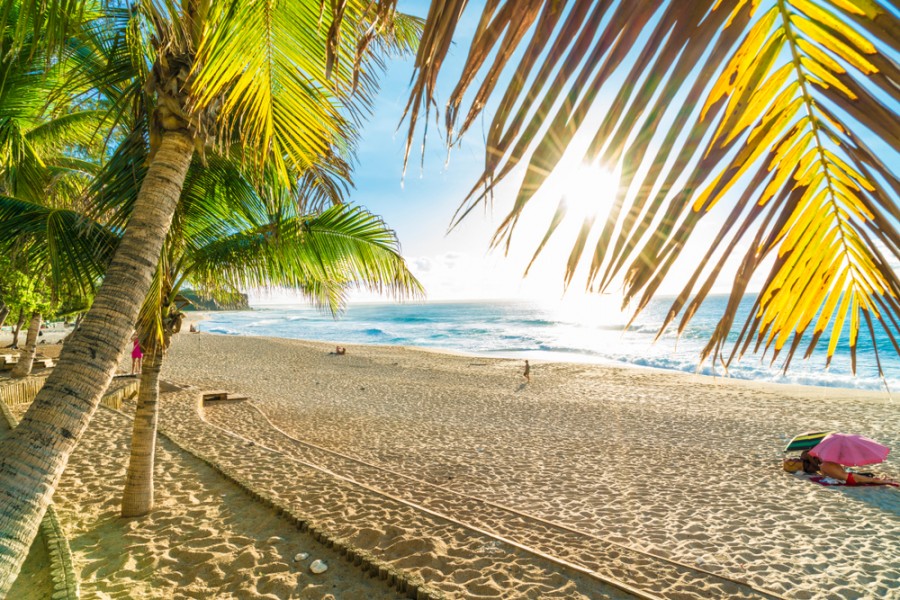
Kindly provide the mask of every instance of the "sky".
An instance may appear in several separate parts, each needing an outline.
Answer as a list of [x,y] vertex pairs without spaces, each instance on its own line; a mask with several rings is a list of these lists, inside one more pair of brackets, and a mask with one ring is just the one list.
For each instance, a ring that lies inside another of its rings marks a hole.
[[[425,151],[421,154],[421,124],[405,175],[403,161],[408,123],[400,121],[408,96],[413,67],[413,57],[389,61],[370,119],[363,125],[349,200],[382,217],[396,232],[409,267],[426,288],[429,300],[490,299],[533,299],[549,301],[578,299],[584,295],[585,272],[577,272],[568,291],[563,287],[566,259],[579,222],[573,219],[564,223],[524,278],[525,269],[550,220],[562,193],[574,196],[591,192],[584,200],[596,201],[598,188],[615,189],[614,177],[592,175],[592,181],[582,181],[574,161],[569,161],[573,168],[551,177],[527,209],[515,231],[507,254],[502,247],[491,250],[491,238],[512,205],[522,171],[512,173],[497,189],[492,206],[475,209],[452,230],[448,230],[456,211],[481,173],[484,156],[483,134],[492,115],[491,103],[463,140],[448,153],[441,126],[431,119]],[[459,26],[438,83],[437,102],[441,110],[453,87],[464,60],[484,2],[472,1]],[[658,293],[677,294],[691,269],[699,261],[712,239],[710,232],[717,231],[725,215],[712,213],[693,237]],[[429,0],[399,0],[399,11],[425,17]],[[286,299],[280,294],[252,297],[253,303],[279,303]],[[731,284],[728,267],[713,292],[727,292]],[[768,269],[760,269],[751,289],[759,289]],[[357,293],[355,300],[369,301],[378,299],[369,294]],[[598,114],[606,109],[602,95],[597,102]],[[578,157],[578,136],[571,157]],[[619,297],[614,285],[610,295]]]
[[[564,259],[557,254],[550,254],[538,263],[526,279],[522,276],[537,242],[513,244],[508,257],[501,249],[490,251],[490,241],[497,226],[508,211],[514,197],[513,180],[503,185],[495,198],[493,209],[473,211],[459,226],[449,230],[454,213],[480,174],[484,156],[484,145],[477,125],[449,155],[442,134],[432,119],[424,155],[420,145],[413,148],[405,177],[403,163],[408,122],[399,123],[408,97],[414,59],[391,59],[381,81],[381,89],[375,100],[372,115],[362,128],[349,200],[380,216],[397,234],[410,269],[425,286],[428,300],[561,298],[563,294]],[[439,80],[438,101],[441,106],[454,86],[453,76],[461,70],[483,3],[471,2],[458,29],[444,69],[446,77]],[[400,0],[398,10],[424,18],[427,14],[429,0]],[[282,294],[258,293],[250,296],[254,304],[281,303],[289,297]],[[555,205],[555,197],[543,213],[534,217],[536,222],[545,224]],[[379,298],[364,292],[356,292],[353,298],[358,301],[373,301]]]

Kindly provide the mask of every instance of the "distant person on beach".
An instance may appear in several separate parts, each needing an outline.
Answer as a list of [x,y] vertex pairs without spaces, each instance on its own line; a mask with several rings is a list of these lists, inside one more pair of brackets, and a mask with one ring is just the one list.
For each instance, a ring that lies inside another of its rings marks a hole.
[[819,473],[824,476],[837,480],[846,482],[847,485],[851,486],[861,484],[890,485],[895,486],[900,485],[900,483],[891,479],[883,477],[875,477],[868,474],[853,473],[846,470],[842,465],[832,462],[822,461],[818,458],[810,455],[808,449],[800,454],[803,471],[809,474]]
[[192,322],[189,327],[189,331],[192,333],[196,333],[198,331],[194,324]]
[[341,346],[337,346],[336,349],[335,354],[338,355],[345,355],[346,353],[346,348]]
[[530,365],[528,360],[525,360],[525,367],[523,375],[526,381],[526,383],[530,383]]
[[137,333],[134,333],[132,337],[133,346],[132,355],[132,365],[131,374],[133,375],[141,372],[143,354]]

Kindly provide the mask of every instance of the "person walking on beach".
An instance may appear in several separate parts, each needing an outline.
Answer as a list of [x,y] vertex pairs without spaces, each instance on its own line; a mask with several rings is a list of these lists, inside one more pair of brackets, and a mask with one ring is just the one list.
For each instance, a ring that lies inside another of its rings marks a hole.
[[528,360],[525,360],[525,369],[523,375],[526,381],[526,383],[530,383],[530,365]]
[[137,373],[140,373],[142,368],[142,363],[143,353],[139,341],[138,334],[135,332],[132,337],[133,346],[132,355],[132,365],[131,374],[135,376],[137,368]]

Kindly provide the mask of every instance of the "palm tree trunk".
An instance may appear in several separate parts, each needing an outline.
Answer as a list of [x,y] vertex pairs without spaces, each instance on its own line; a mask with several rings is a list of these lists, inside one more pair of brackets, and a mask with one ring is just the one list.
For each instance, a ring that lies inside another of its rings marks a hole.
[[26,339],[26,344],[24,350],[20,353],[18,362],[10,375],[15,378],[28,377],[31,373],[36,350],[37,340],[42,321],[42,314],[36,310],[32,315]]
[[9,314],[10,310],[9,306],[5,304],[5,302],[0,301],[0,328],[4,325],[6,319]]
[[18,340],[20,331],[25,319],[25,312],[22,308],[20,311],[18,320],[13,333],[13,337],[12,342],[9,347],[14,349],[18,348]]
[[166,131],[142,184],[130,221],[91,309],[78,330],[64,346],[59,362],[18,426],[0,441],[0,597],[4,597],[18,574],[70,454],[87,426],[124,352],[146,294],[177,205],[194,149],[193,139],[186,130]]
[[159,375],[162,364],[162,352],[156,348],[150,348],[143,359],[137,408],[135,413],[130,457],[123,494],[121,513],[123,517],[133,517],[145,515],[153,509],[153,479],[157,426],[159,386]]

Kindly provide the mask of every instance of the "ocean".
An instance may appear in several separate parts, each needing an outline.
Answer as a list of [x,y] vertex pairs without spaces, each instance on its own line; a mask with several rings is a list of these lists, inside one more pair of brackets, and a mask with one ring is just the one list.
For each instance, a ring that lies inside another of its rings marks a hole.
[[[653,301],[630,327],[625,327],[629,316],[620,313],[609,299],[563,302],[553,305],[519,301],[495,301],[353,304],[338,318],[306,306],[262,306],[246,311],[209,312],[200,324],[201,331],[231,335],[253,335],[323,341],[337,345],[358,344],[400,345],[441,349],[475,355],[539,360],[631,365],[710,375],[726,375],[723,366],[699,362],[700,353],[717,323],[728,297],[711,295],[679,338],[673,330],[654,341],[672,299],[659,298]],[[879,378],[874,352],[867,331],[861,331],[857,355],[857,375],[852,374],[847,334],[842,336],[829,369],[824,369],[828,339],[821,339],[816,351],[808,361],[802,358],[806,343],[800,345],[787,373],[783,374],[783,356],[771,365],[771,352],[762,358],[749,352],[728,367],[728,377],[782,383],[870,389],[900,389],[900,360],[885,334],[879,331],[877,342],[885,379]],[[752,303],[749,299],[742,306],[743,315]],[[736,327],[742,327],[743,319],[737,318]]]

